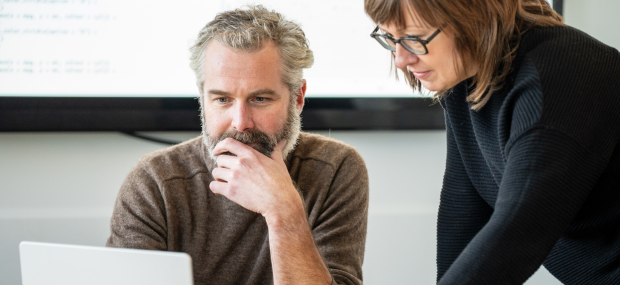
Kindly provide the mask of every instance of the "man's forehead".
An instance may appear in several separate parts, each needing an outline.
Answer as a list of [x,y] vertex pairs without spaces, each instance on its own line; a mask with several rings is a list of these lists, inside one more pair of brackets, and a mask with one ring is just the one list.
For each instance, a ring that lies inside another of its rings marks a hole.
[[261,48],[254,50],[242,50],[233,48],[221,43],[214,39],[206,48],[205,53],[205,65],[212,68],[221,69],[241,69],[256,68],[257,70],[270,69],[279,69],[280,65],[280,58],[278,48],[270,41],[264,43]]
[[264,44],[261,49],[253,51],[245,51],[232,48],[217,41],[213,41],[207,47],[205,52],[204,85],[205,93],[210,94],[215,94],[208,89],[216,89],[232,93],[236,93],[240,92],[246,94],[263,89],[268,89],[283,93],[286,86],[282,80],[279,52],[274,44]]

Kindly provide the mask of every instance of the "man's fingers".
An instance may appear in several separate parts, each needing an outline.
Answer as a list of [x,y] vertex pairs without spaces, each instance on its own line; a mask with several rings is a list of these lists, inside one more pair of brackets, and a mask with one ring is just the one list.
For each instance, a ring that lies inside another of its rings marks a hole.
[[239,157],[228,155],[223,154],[218,156],[216,162],[217,162],[217,166],[220,167],[231,169],[234,164],[239,160]]
[[252,148],[234,139],[230,138],[227,138],[217,144],[213,150],[213,156],[217,156],[225,152],[229,152],[234,154],[238,156],[243,156],[252,153]]
[[219,181],[211,181],[209,187],[213,193],[222,195],[226,196],[226,190],[228,187],[228,183]]
[[238,203],[237,199],[238,199],[235,188],[228,183],[220,181],[214,181],[210,182],[209,187],[213,193],[227,197],[227,198],[236,203]]
[[213,169],[212,174],[215,180],[218,181],[223,182],[227,182],[231,181],[233,177],[233,173],[232,170],[218,167],[218,168]]

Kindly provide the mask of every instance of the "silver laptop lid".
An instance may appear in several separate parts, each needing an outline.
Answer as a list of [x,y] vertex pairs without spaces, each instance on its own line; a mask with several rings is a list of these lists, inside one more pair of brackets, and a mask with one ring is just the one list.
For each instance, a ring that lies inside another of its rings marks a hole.
[[20,260],[23,285],[81,285],[85,284],[98,285],[108,284],[123,285],[138,285],[142,284],[155,285],[166,285],[170,284],[187,285],[193,285],[192,265],[190,256],[185,253],[130,249],[125,249],[30,242],[20,242]]

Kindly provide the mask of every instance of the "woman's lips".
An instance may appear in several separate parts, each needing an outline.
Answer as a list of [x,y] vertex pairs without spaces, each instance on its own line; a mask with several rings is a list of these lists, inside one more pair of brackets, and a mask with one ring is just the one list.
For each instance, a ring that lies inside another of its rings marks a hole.
[[427,76],[430,71],[430,70],[425,71],[421,72],[418,72],[414,71],[408,67],[407,66],[408,71],[410,71],[416,78],[421,79]]
[[421,79],[427,76],[427,74],[431,71],[427,71],[423,72],[412,72],[415,77],[419,79]]

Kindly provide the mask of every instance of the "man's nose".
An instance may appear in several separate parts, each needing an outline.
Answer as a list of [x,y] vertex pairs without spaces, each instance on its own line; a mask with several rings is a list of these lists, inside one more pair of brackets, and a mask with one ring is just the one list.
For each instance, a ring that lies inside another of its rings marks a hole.
[[235,105],[233,109],[234,115],[233,113],[232,127],[239,132],[243,132],[254,128],[254,126],[251,109],[246,103],[242,102]]
[[418,55],[412,53],[403,48],[402,44],[398,43],[400,44],[396,44],[395,50],[395,66],[402,70],[406,70],[407,65],[412,65],[416,63],[419,59]]

